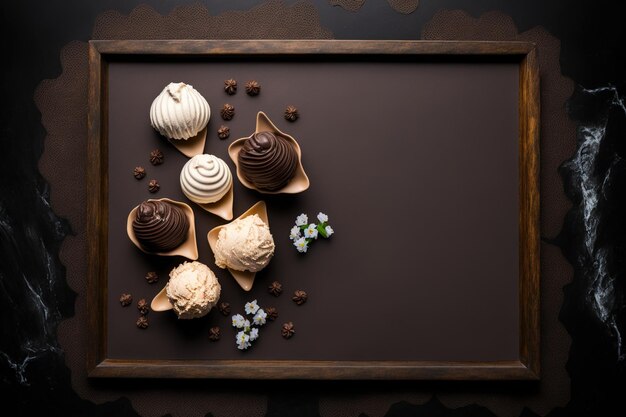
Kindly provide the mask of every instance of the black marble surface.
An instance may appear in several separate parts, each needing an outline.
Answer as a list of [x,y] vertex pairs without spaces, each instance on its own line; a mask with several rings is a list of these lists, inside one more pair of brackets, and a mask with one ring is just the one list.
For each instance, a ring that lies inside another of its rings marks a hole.
[[[559,246],[576,271],[566,288],[560,319],[572,338],[567,370],[571,379],[571,399],[567,406],[553,409],[549,416],[618,416],[626,409],[626,296],[626,68],[625,27],[619,1],[574,1],[422,0],[417,12],[409,15],[398,14],[383,1],[368,0],[357,13],[349,13],[324,1],[315,2],[322,25],[331,29],[336,38],[393,39],[416,39],[422,26],[439,9],[463,9],[475,16],[490,10],[499,10],[511,16],[521,31],[540,24],[561,40],[561,65],[563,74],[572,78],[578,86],[566,109],[577,125],[577,152],[560,167],[564,188],[573,205],[563,221],[563,231],[548,243]],[[59,50],[71,40],[88,40],[95,17],[104,10],[115,9],[126,14],[139,3],[147,3],[163,14],[181,2],[164,0],[99,0],[22,0],[1,2],[0,8],[2,53],[2,108],[0,115],[0,319],[0,372],[2,397],[18,405],[17,415],[83,416],[98,415],[138,416],[125,396],[101,405],[79,397],[71,388],[69,372],[55,334],[60,321],[74,314],[75,293],[66,285],[64,268],[58,257],[61,241],[73,232],[69,223],[55,214],[49,205],[48,186],[37,170],[37,162],[43,150],[45,134],[32,98],[34,89],[41,80],[59,75]],[[318,395],[305,384],[291,389],[286,385],[278,385],[279,389],[268,391],[267,416],[320,416]],[[387,416],[495,416],[490,410],[477,404],[450,410],[435,398],[423,404],[389,403]],[[254,0],[204,2],[213,14],[232,9],[247,9],[261,2]],[[536,415],[527,408],[522,413],[523,417]]]

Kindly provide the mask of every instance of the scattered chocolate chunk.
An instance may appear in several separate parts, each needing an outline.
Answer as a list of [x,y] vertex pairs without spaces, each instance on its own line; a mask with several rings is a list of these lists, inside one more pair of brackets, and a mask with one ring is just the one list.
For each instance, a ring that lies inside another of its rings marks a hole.
[[146,329],[149,325],[149,323],[147,317],[142,315],[143,316],[140,316],[136,322],[137,327],[141,329]]
[[229,315],[231,311],[231,307],[229,303],[227,302],[222,302],[218,305],[218,309],[222,315],[227,316]]
[[292,299],[297,305],[301,305],[305,303],[307,300],[308,296],[306,292],[301,290],[298,290],[294,292],[294,297],[293,295]]
[[282,285],[280,282],[276,281],[275,281],[271,283],[268,288],[269,293],[270,293],[275,296],[279,296],[282,292]]
[[276,308],[274,307],[267,307],[265,310],[267,317],[268,320],[273,321],[278,317],[278,313]]
[[149,310],[149,306],[148,302],[144,299],[140,299],[137,304],[137,307],[141,314],[144,315],[148,314]]
[[253,80],[246,82],[245,86],[246,92],[246,93],[251,96],[255,96],[259,94],[260,92],[261,87],[259,83],[254,80]]
[[220,338],[220,327],[216,327],[218,326],[210,328],[209,333],[209,340],[214,342],[219,340]]
[[144,168],[140,166],[138,166],[134,168],[133,174],[136,179],[139,180],[143,179],[146,175],[146,172]]
[[225,92],[229,95],[233,95],[236,93],[237,89],[237,81],[233,79],[229,79],[224,81],[224,88]]
[[158,192],[160,188],[160,186],[157,180],[153,179],[151,180],[150,180],[148,184],[148,188],[149,192],[154,193]]
[[149,271],[145,276],[146,281],[150,284],[152,284],[158,281],[158,276],[156,272],[152,271]]
[[287,339],[291,338],[295,333],[295,327],[293,323],[292,322],[288,322],[283,324],[281,331],[282,336]]
[[293,106],[289,106],[288,105],[284,113],[284,118],[288,121],[292,122],[296,121],[299,117],[299,113],[297,108]]
[[228,138],[230,134],[230,130],[228,126],[223,125],[221,125],[217,132],[220,139],[226,139]]
[[162,152],[158,149],[155,149],[150,152],[150,161],[152,165],[158,165],[162,164],[164,160],[164,156]]
[[224,104],[223,107],[220,112],[222,118],[227,121],[232,120],[235,114],[235,109],[233,105],[229,104]]
[[123,293],[120,297],[120,300],[119,300],[122,306],[125,307],[131,304],[132,302],[132,295],[127,293]]

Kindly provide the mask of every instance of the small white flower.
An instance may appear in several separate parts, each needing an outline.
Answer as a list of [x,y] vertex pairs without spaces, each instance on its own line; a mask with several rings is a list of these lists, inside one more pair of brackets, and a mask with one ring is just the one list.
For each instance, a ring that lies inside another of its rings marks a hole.
[[298,216],[297,216],[295,225],[296,224],[298,226],[303,226],[307,224],[308,222],[308,216],[305,214],[303,213]]
[[291,240],[295,240],[301,237],[301,231],[300,227],[296,226],[295,226],[291,229],[290,234],[290,236],[289,236]]
[[249,341],[253,341],[257,339],[259,334],[259,329],[257,328],[252,328],[249,335]]
[[246,319],[244,322],[243,327],[244,331],[248,332],[250,329],[251,325],[250,321]]
[[249,336],[243,331],[239,331],[236,336],[236,340],[238,344],[242,344],[248,341],[249,340]]
[[237,314],[232,316],[232,326],[240,329],[244,327],[244,318],[241,314]]
[[306,238],[313,239],[317,239],[318,235],[318,232],[316,224],[310,224],[304,231],[304,235]]
[[[254,325],[255,324],[259,326],[264,325],[266,322],[267,314],[263,309],[259,309],[258,311],[253,318]],[[256,329],[251,329],[254,330]]]
[[243,350],[244,350],[251,346],[250,341],[250,336],[245,333],[244,331],[237,332],[236,339],[238,349]]
[[308,247],[308,243],[306,239],[307,238],[301,237],[293,243],[296,248],[297,248],[298,252],[305,253],[307,252]]
[[259,308],[258,304],[256,299],[252,301],[245,304],[245,310],[246,314],[255,314]]
[[327,215],[321,212],[320,211],[317,215],[317,219],[322,223],[328,222],[329,219]]
[[330,225],[329,225],[325,227],[325,229],[327,237],[330,237],[334,232],[334,231]]

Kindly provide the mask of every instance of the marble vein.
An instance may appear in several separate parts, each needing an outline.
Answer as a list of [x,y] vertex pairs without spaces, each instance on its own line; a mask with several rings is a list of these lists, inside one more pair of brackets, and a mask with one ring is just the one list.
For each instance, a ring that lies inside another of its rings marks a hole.
[[593,89],[580,88],[583,96],[590,96],[604,100],[605,109],[594,119],[581,122],[578,128],[578,148],[574,157],[565,165],[573,174],[582,197],[581,201],[582,219],[584,230],[584,251],[579,254],[579,264],[584,267],[588,281],[585,295],[593,313],[604,325],[614,337],[618,360],[623,361],[626,357],[617,318],[621,309],[620,292],[616,285],[616,278],[610,271],[609,265],[611,252],[600,239],[600,228],[604,220],[604,213],[600,206],[607,200],[607,191],[613,179],[613,169],[622,159],[616,152],[609,156],[613,159],[604,171],[599,168],[600,158],[605,157],[602,153],[607,136],[607,128],[612,121],[613,110],[620,110],[626,117],[626,103],[615,86],[607,86]]

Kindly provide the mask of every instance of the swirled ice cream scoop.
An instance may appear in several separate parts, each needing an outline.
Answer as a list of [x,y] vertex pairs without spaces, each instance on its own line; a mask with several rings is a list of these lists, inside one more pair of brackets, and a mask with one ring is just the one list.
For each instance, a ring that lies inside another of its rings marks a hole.
[[186,240],[188,232],[190,226],[189,221],[183,210],[179,207],[166,201],[144,201],[137,207],[136,216],[132,223],[133,231],[137,240],[144,249],[149,252],[168,252],[178,247]]
[[277,191],[286,186],[295,174],[298,164],[298,156],[294,147],[287,139],[280,135],[267,131],[261,131],[254,134],[246,140],[238,155],[238,163],[240,171],[244,178],[260,190],[267,191]]
[[255,272],[259,271],[265,267],[273,257],[275,246],[269,227],[257,214],[253,214],[242,219],[237,219],[223,227],[219,233],[214,252],[216,265],[221,268],[230,268],[234,270]]
[[151,125],[161,134],[171,139],[186,140],[197,135],[208,123],[210,116],[210,108],[208,103],[201,94],[190,85],[181,82],[168,84],[158,96],[154,100],[151,106],[150,113]]
[[180,319],[189,319],[203,317],[217,304],[221,293],[221,287],[215,274],[210,270],[208,266],[196,261],[191,262],[185,262],[172,270],[169,274],[170,278],[165,288],[167,297],[172,305],[174,310]]
[[180,176],[180,182],[183,193],[191,200],[200,204],[212,203],[221,199],[229,190],[232,184],[232,175],[230,170],[226,163],[221,159],[213,155],[205,154],[193,156],[183,167]]

